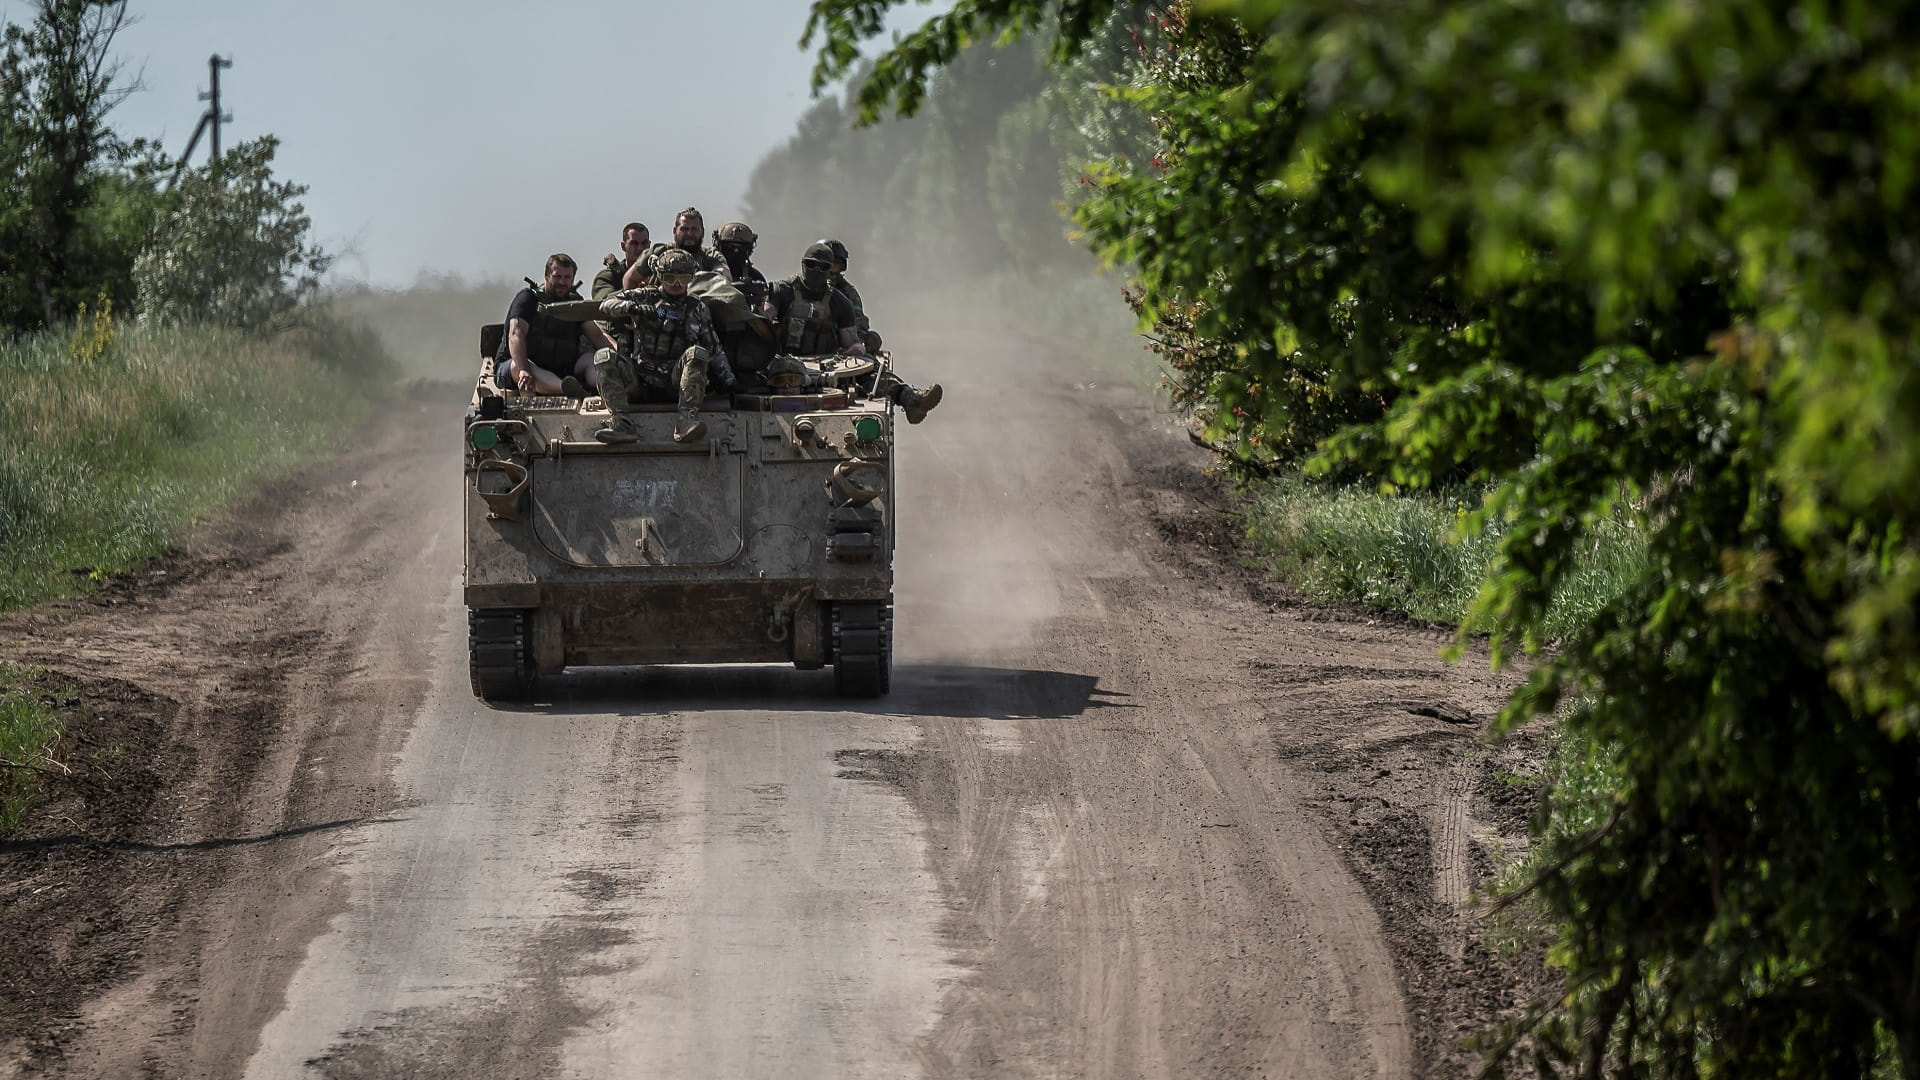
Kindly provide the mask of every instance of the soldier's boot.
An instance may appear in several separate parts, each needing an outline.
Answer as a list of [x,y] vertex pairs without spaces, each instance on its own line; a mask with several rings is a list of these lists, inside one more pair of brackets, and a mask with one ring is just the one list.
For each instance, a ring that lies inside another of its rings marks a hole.
[[632,443],[638,440],[638,432],[626,414],[630,405],[630,362],[611,349],[602,349],[596,356],[594,366],[601,395],[610,413],[609,420],[594,432],[595,440],[609,444]]
[[705,396],[708,356],[705,349],[696,346],[688,349],[677,362],[677,374],[680,391],[678,405],[678,416],[674,436],[675,442],[686,443],[693,442],[705,436],[708,428],[698,415]]
[[567,375],[562,380],[562,390],[564,395],[572,400],[579,401],[588,396],[588,391],[584,383],[574,375]]
[[910,424],[919,424],[941,402],[944,390],[940,384],[935,384],[923,390],[902,384],[896,389],[895,400],[904,410],[907,419]]

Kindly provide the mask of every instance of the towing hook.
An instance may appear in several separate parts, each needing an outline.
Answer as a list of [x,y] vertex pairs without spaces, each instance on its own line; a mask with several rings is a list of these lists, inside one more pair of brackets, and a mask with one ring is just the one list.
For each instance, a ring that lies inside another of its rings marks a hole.
[[855,458],[844,461],[835,467],[831,482],[832,489],[837,492],[842,506],[861,506],[871,502],[883,493],[883,488],[866,486],[853,481],[852,474],[864,470],[885,472],[885,465],[881,462]]

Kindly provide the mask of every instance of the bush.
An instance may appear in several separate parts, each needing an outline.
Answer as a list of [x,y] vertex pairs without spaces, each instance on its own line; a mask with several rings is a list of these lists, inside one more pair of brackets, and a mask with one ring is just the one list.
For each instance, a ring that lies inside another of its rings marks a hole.
[[269,136],[236,146],[206,170],[190,173],[182,182],[151,246],[136,259],[134,274],[141,317],[163,323],[210,323],[250,329],[278,329],[292,325],[301,306],[315,295],[333,258],[308,242],[309,220],[298,200],[306,187],[273,179],[271,165],[278,141]]

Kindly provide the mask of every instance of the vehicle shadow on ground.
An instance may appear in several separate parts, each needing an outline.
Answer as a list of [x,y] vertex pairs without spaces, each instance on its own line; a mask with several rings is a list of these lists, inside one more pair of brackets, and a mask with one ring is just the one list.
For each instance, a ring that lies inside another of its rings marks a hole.
[[843,698],[836,692],[832,669],[810,671],[764,666],[635,667],[572,671],[541,680],[529,703],[493,705],[500,710],[565,715],[588,709],[646,714],[679,711],[852,712],[880,715],[927,716],[1012,720],[1073,718],[1094,709],[1135,708],[1122,693],[1099,689],[1097,677],[1063,672],[947,664],[897,664],[893,669],[891,694],[873,699]]

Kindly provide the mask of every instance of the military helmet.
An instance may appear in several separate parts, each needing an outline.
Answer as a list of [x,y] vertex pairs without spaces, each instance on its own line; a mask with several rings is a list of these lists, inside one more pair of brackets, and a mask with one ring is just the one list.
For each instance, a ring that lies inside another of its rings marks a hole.
[[834,252],[830,244],[826,241],[818,241],[806,247],[801,260],[803,267],[808,263],[817,262],[825,264],[828,269],[832,269],[837,264]]
[[664,252],[656,261],[654,267],[656,274],[665,275],[670,274],[692,276],[700,269],[698,263],[691,254],[683,250],[676,248]]
[[841,242],[834,239],[825,239],[819,242],[826,245],[831,249],[834,261],[839,270],[844,271],[848,265],[848,248]]
[[713,234],[715,243],[730,242],[752,245],[757,242],[757,236],[745,222],[731,221],[720,226]]

